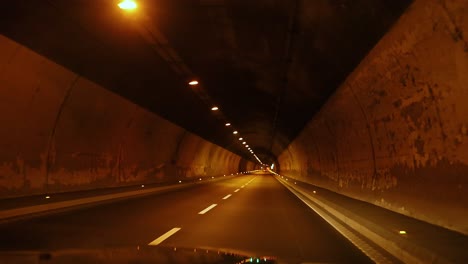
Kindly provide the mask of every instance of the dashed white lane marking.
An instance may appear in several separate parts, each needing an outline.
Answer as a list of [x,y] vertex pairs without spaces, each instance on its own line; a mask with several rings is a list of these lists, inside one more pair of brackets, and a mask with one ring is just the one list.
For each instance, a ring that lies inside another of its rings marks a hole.
[[232,194],[229,194],[224,197],[221,199],[225,200],[232,196]]
[[203,210],[198,213],[199,214],[204,214],[211,210],[212,209],[217,206],[217,204],[213,204],[209,206]]
[[182,228],[176,227],[174,228],[173,228],[161,236],[149,243],[148,245],[153,246],[159,245],[161,243],[168,238],[173,235],[181,229]]
[[240,187],[243,188],[253,181],[255,178],[256,177],[253,178],[245,184]]
[[237,189],[233,192],[237,192],[241,189]]

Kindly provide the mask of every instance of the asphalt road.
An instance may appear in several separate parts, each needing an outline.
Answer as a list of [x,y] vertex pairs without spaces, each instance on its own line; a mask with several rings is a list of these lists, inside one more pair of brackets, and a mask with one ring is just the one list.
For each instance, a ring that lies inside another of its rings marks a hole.
[[371,261],[270,175],[246,175],[223,181],[200,185],[187,189],[87,208],[0,225],[0,251],[25,250],[51,250],[75,248],[103,248],[152,244],[179,247],[216,248],[258,255],[275,256],[290,263],[299,262],[320,262],[367,263]]

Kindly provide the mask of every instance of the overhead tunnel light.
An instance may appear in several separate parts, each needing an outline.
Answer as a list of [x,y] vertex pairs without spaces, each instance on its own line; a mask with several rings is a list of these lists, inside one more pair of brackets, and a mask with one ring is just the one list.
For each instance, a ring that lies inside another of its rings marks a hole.
[[226,123],[225,126],[227,127],[231,126],[231,123]]
[[244,139],[242,137],[238,139],[241,141]]
[[138,6],[136,2],[132,0],[124,0],[118,4],[119,8],[123,9],[124,10],[129,10],[127,11],[135,10]]
[[244,145],[247,143],[245,141],[241,143]]
[[188,83],[188,84],[192,86],[195,86],[199,84],[199,82],[195,80],[193,80]]
[[215,106],[211,108],[212,111],[216,111],[220,109],[216,106]]
[[238,134],[238,131],[233,131],[233,134]]

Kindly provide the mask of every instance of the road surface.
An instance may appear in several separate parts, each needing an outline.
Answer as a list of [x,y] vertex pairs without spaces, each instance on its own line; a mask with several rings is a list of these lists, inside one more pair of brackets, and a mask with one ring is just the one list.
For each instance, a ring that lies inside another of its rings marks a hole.
[[51,250],[75,248],[102,248],[144,245],[159,245],[179,247],[213,248],[250,253],[262,256],[274,256],[292,263],[297,262],[323,262],[368,263],[369,259],[297,198],[271,175],[257,175],[253,174],[196,186],[186,189],[143,197],[87,208],[0,225],[0,251],[21,250]]

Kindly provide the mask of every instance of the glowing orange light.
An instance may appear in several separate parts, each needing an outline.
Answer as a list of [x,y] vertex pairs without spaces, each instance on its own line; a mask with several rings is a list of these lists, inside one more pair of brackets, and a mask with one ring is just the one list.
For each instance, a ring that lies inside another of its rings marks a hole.
[[189,85],[194,86],[199,84],[199,82],[195,80],[193,80],[189,82]]
[[132,0],[124,0],[118,4],[119,8],[120,8],[124,10],[133,10],[137,8],[138,6],[136,2]]

